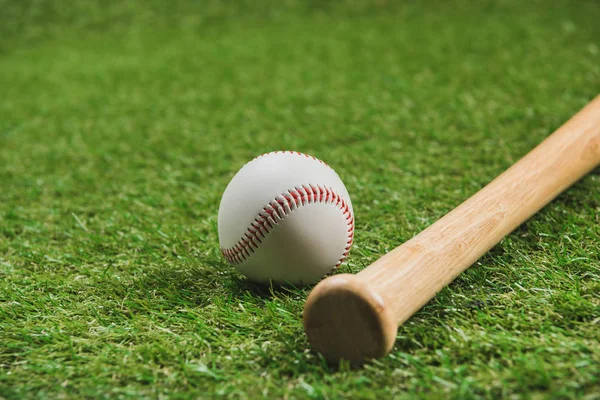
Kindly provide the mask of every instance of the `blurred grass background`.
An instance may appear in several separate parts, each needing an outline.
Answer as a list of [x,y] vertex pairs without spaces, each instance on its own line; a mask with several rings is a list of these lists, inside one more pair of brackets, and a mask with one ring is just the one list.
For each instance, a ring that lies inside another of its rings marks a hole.
[[220,195],[236,170],[255,155],[278,149],[302,150],[325,160],[342,176],[353,198],[357,221],[356,245],[341,272],[355,272],[429,225],[502,172],[600,92],[600,4],[596,1],[350,1],[32,1],[0,0],[0,398],[209,398],[341,398],[597,398],[600,391],[600,176],[596,170],[508,237],[401,328],[393,354],[359,369],[328,365],[309,349],[300,324],[303,302],[310,288],[262,289],[247,282],[220,258],[216,233],[216,216]]

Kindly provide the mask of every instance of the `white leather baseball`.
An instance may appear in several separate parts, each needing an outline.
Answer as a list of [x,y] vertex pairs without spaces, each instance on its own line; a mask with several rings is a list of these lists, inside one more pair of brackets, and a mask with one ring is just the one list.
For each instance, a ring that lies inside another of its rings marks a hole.
[[347,256],[353,241],[354,229],[354,216],[349,195],[342,181],[333,169],[323,162],[311,156],[292,151],[279,151],[265,154],[254,159],[242,167],[228,185],[221,199],[218,218],[218,231],[221,250],[224,257],[242,273],[252,280],[263,283],[291,283],[297,285],[314,283],[340,264]]

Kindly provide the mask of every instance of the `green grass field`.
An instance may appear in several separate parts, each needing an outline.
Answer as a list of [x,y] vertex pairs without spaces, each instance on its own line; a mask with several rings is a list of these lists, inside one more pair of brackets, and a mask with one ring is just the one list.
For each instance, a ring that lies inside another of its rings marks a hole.
[[414,235],[466,199],[546,137],[600,92],[600,7],[599,1],[405,1],[163,1],[0,0],[0,399],[55,398],[357,398],[571,398],[600,399],[600,170],[587,176],[508,237],[400,328],[393,354],[359,368],[329,365],[309,349],[302,327],[302,308],[310,288],[260,288],[248,282],[221,258],[217,237],[217,212],[221,193],[237,169],[256,155],[278,149],[302,150],[332,165],[345,182],[354,202],[357,232],[355,246],[340,272],[355,272]]

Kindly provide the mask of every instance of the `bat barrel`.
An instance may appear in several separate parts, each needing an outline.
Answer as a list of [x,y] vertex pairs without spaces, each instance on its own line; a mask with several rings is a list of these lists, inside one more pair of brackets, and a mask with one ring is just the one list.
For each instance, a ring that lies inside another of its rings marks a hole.
[[369,287],[368,282],[360,279],[356,275],[346,274],[339,274],[326,279],[316,286],[309,297],[305,309],[304,326],[313,347],[321,352],[330,361],[336,361],[342,358],[357,363],[363,361],[366,355],[371,358],[380,357],[388,353],[394,344],[397,331],[398,324],[395,318],[389,311],[380,295]]
[[312,346],[330,361],[345,359],[356,362],[385,355],[392,348],[398,325],[405,321],[499,241],[571,185],[600,164],[600,95],[527,155],[466,201],[415,237],[384,256],[356,275],[339,275],[328,278],[315,287],[307,299],[304,318],[305,331]]

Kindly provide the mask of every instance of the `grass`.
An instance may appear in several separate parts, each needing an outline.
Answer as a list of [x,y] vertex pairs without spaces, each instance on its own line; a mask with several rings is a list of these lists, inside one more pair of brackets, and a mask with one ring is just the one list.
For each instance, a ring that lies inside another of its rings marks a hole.
[[600,92],[600,3],[593,1],[541,1],[375,2],[336,1],[320,2],[124,2],[0,0],[0,398],[315,398],[600,398],[600,171],[587,176],[508,237],[400,328],[394,352],[361,368],[328,365],[309,349],[301,324],[302,306],[310,288],[263,288],[250,284],[223,261],[218,251],[216,217],[220,195],[237,169],[255,155],[277,149],[297,149],[326,160],[343,178],[353,198],[357,224],[356,244],[341,272],[355,272],[428,226],[517,160]]

